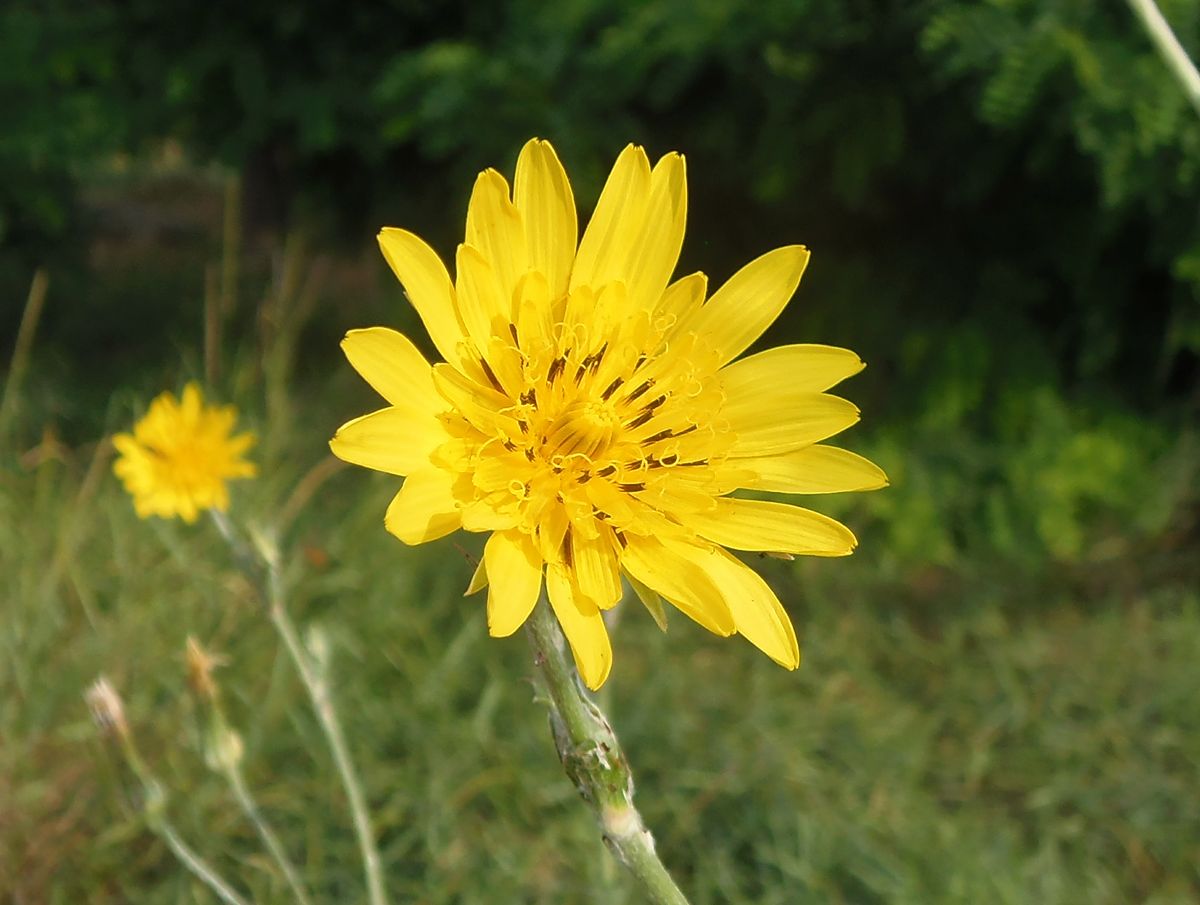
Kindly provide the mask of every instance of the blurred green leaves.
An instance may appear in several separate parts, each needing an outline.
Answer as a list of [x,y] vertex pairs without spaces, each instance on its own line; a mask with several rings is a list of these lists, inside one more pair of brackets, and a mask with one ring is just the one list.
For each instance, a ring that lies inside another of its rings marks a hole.
[[[592,0],[355,4],[323,0],[280,8],[241,4],[13,0],[0,11],[0,95],[7,117],[0,143],[0,291],[18,300],[36,263],[77,270],[87,236],[73,238],[76,182],[116,150],[139,154],[168,138],[181,143],[192,160],[241,172],[251,220],[276,231],[301,223],[319,246],[362,249],[380,223],[416,226],[445,252],[456,239],[470,178],[486,165],[507,169],[524,139],[537,134],[555,141],[586,211],[615,152],[629,140],[689,154],[691,224],[680,272],[702,268],[717,282],[742,261],[784,241],[802,241],[814,249],[814,265],[788,320],[770,340],[834,341],[862,351],[872,368],[859,380],[873,442],[891,446],[904,474],[877,510],[901,534],[924,522],[945,527],[926,550],[962,550],[971,534],[1068,556],[1087,545],[1078,533],[1105,505],[1133,516],[1140,475],[1149,475],[1194,407],[1200,346],[1200,124],[1127,9],[1073,0],[926,0],[920,2]],[[1164,8],[1187,47],[1200,48],[1200,0],[1175,0]],[[92,335],[64,317],[46,325],[66,345]],[[202,285],[202,261],[190,277],[172,262],[173,286]],[[111,286],[96,291],[136,309],[138,295]],[[132,318],[127,333],[157,329],[154,318]]]

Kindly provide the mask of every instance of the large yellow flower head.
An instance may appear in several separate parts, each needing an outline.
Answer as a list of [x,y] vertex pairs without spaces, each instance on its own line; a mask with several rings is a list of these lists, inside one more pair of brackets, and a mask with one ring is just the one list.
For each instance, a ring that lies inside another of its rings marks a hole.
[[114,436],[113,443],[119,454],[113,469],[132,497],[138,517],[181,517],[185,522],[194,523],[199,512],[211,508],[224,512],[229,506],[228,479],[255,476],[256,466],[241,457],[256,441],[251,433],[230,436],[238,414],[233,406],[205,406],[199,386],[189,382],[178,402],[172,393],[164,392],[153,400],[145,416],[135,424],[133,434],[122,433]]
[[874,489],[886,485],[885,475],[865,458],[818,442],[851,426],[860,416],[855,405],[824,391],[864,367],[855,353],[818,344],[783,346],[733,361],[777,318],[796,288],[810,256],[803,246],[780,247],[745,266],[708,299],[702,272],[671,281],[684,236],[686,200],[685,158],[671,152],[652,168],[643,149],[630,145],[620,154],[580,241],[571,185],[550,144],[534,139],[521,150],[513,188],[493,169],[479,175],[469,204],[465,242],[457,247],[455,280],[429,246],[407,230],[384,228],[379,244],[445,361],[431,366],[405,336],[382,327],[354,331],[342,343],[351,364],[390,404],[342,426],[331,442],[333,452],[346,461],[407,478],[385,513],[386,528],[407,544],[421,544],[457,530],[491,532],[473,588],[489,582],[488,625],[493,636],[510,635],[528,618],[544,586],[586,684],[595,690],[607,679],[613,655],[601,612],[621,600],[623,575],[652,609],[665,600],[717,635],[738,633],[788,669],[800,664],[799,646],[788,616],[765,581],[725,549],[834,556],[850,553],[857,541],[848,529],[825,515],[782,503],[734,498],[736,489],[804,493]]

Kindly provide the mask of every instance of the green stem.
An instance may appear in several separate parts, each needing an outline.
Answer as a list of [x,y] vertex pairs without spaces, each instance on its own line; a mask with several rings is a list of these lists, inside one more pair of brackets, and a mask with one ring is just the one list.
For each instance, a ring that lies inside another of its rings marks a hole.
[[280,868],[297,901],[302,905],[310,905],[310,901],[294,866],[289,859],[281,842],[263,816],[245,782],[240,769],[234,765],[228,765],[223,772],[245,815],[254,825],[269,852]]
[[[278,553],[264,544],[258,553],[266,567],[265,592],[269,616],[283,642],[286,650],[301,679],[328,743],[349,804],[362,860],[370,905],[387,905],[381,861],[375,841],[365,797],[326,681],[302,643],[295,625],[287,613]],[[221,533],[230,544],[235,556],[250,577],[263,580],[261,572],[226,516],[216,510],[209,510]]]
[[386,905],[387,900],[382,877],[382,864],[375,841],[364,794],[359,780],[325,679],[319,674],[299,638],[298,632],[285,607],[278,562],[271,558],[268,562],[269,615],[283,641],[309,695],[311,703],[327,740],[349,804],[362,859],[370,905]]
[[674,882],[656,852],[653,838],[633,802],[633,776],[611,725],[581,685],[559,625],[548,603],[542,598],[527,623],[528,634],[551,704],[551,726],[559,756],[570,779],[595,811],[605,843],[640,883],[650,902],[660,905],[687,905],[687,899]]
[[170,824],[161,820],[155,830],[168,846],[179,861],[199,879],[209,887],[217,897],[228,905],[248,905],[244,899],[237,895],[207,863],[185,843]]
[[217,872],[213,867],[185,843],[165,815],[166,795],[161,785],[144,762],[128,730],[120,730],[118,734],[118,746],[127,765],[142,787],[142,811],[149,829],[162,839],[179,861],[227,905],[248,905]]
[[1143,24],[1160,55],[1179,83],[1196,111],[1200,115],[1200,74],[1157,5],[1153,0],[1128,0],[1129,4]]

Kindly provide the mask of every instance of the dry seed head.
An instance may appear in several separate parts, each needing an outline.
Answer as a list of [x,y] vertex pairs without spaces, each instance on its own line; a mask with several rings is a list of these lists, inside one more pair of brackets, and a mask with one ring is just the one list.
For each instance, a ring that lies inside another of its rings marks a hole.
[[107,678],[101,675],[87,690],[85,697],[95,722],[102,732],[115,734],[121,737],[127,737],[129,730],[121,698]]
[[189,684],[196,694],[207,701],[216,697],[217,685],[211,674],[216,668],[225,664],[224,658],[207,652],[193,636],[189,636],[187,640],[186,655],[187,675]]

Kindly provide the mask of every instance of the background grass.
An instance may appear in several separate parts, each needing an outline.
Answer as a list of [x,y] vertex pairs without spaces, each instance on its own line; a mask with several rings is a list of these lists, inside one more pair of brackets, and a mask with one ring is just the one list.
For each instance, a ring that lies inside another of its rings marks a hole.
[[[1200,121],[1122,3],[650,0],[355,5],[323,0],[282,8],[141,0],[6,0],[0,17],[0,360],[8,366],[0,424],[0,903],[212,902],[145,827],[137,788],[93,726],[81,694],[103,672],[121,689],[140,747],[169,792],[168,812],[186,838],[257,902],[287,901],[286,889],[222,782],[207,769],[182,657],[189,633],[229,661],[217,675],[246,746],[245,773],[320,901],[365,899],[347,807],[304,695],[257,600],[211,526],[139,521],[111,473],[107,435],[128,428],[155,394],[197,378],[259,433],[261,478],[236,487],[235,519],[282,530],[292,612],[329,647],[335,692],[369,794],[394,902],[615,904],[635,897],[555,759],[524,639],[487,639],[482,599],[461,599],[481,538],[464,536],[409,550],[383,532],[382,513],[398,481],[351,468],[334,473],[280,526],[339,423],[377,404],[336,349],[346,328],[387,323],[426,343],[371,239],[382,223],[413,228],[451,259],[474,174],[490,165],[507,172],[530,135],[554,141],[586,215],[614,156],[628,140],[689,155],[689,226],[679,272],[704,269],[714,286],[756,254],[795,241],[815,251],[797,299],[763,342],[830,342],[858,350],[871,366],[845,388],[865,416],[844,443],[881,463],[894,482],[885,492],[812,501],[853,527],[863,543],[847,561],[756,559],[803,633],[805,666],[786,674],[742,641],[716,639],[677,616],[663,636],[636,604],[623,608],[605,700],[639,778],[639,802],[682,886],[700,903],[1200,903],[1200,181]],[[50,275],[43,316],[31,346],[15,342],[31,274]],[[1200,53],[1200,0],[1163,0],[1186,48]]]
[[[616,667],[603,695],[639,778],[639,801],[665,859],[696,902],[1092,903],[1200,901],[1200,801],[1197,797],[1199,610],[1192,550],[1166,547],[1140,557],[1032,572],[901,561],[884,543],[888,492],[841,507],[866,542],[850,560],[755,561],[781,593],[802,633],[806,662],[796,674],[780,670],[742,641],[713,638],[677,614],[664,636],[637,604],[625,604],[615,639]],[[137,789],[93,729],[81,692],[98,673],[107,673],[124,695],[136,738],[170,794],[169,812],[187,838],[259,902],[287,901],[286,889],[220,780],[206,769],[183,671],[184,638],[192,633],[229,660],[218,676],[245,742],[248,777],[321,900],[361,901],[361,878],[345,803],[305,697],[256,599],[211,525],[138,520],[110,470],[106,443],[64,447],[49,438],[10,459],[0,484],[0,569],[7,586],[0,632],[0,885],[12,902],[211,902],[140,822]],[[461,536],[413,550],[383,532],[380,518],[396,480],[349,468],[327,479],[285,534],[291,605],[298,620],[328,640],[338,701],[372,804],[391,893],[397,902],[617,902],[634,896],[555,759],[524,638],[488,639],[481,598],[462,599],[479,539]],[[337,422],[364,407],[343,373],[325,389],[290,398],[277,427],[252,395],[240,400],[262,438],[263,478],[237,486],[234,516],[244,524],[270,525]],[[134,418],[133,402],[117,401],[105,420],[118,427]]]

